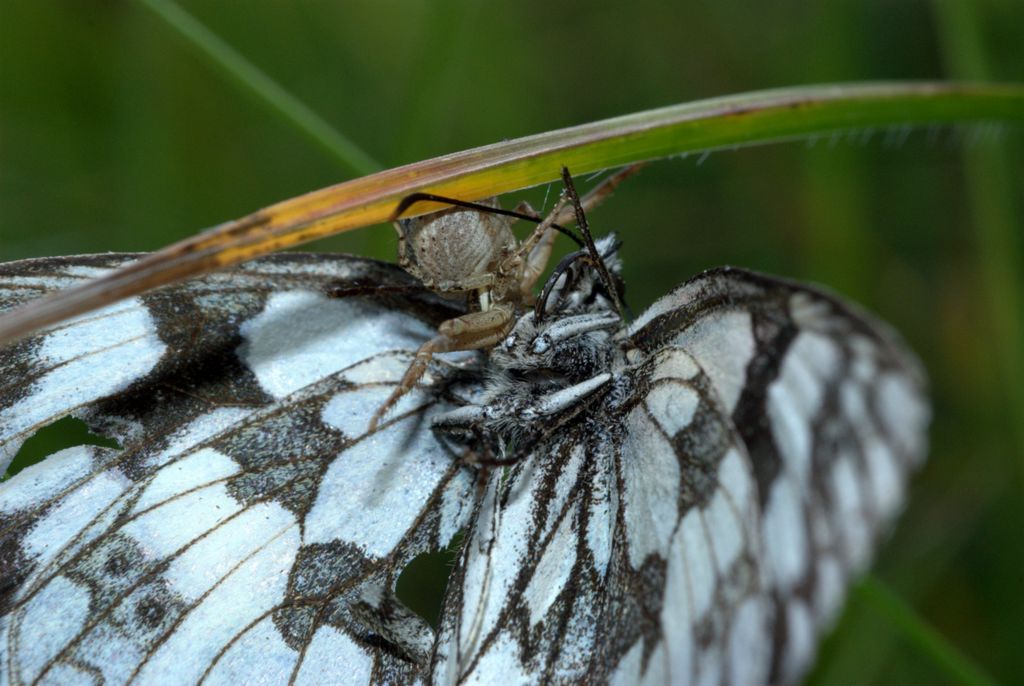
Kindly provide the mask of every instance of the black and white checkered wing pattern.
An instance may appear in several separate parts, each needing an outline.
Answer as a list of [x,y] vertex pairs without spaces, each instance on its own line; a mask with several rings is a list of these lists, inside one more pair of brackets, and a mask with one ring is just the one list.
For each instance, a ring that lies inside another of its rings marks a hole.
[[[834,619],[850,579],[867,565],[873,547],[900,506],[908,474],[924,457],[929,412],[920,366],[884,324],[820,291],[744,271],[724,269],[704,273],[657,302],[617,340],[617,351],[592,379],[561,392],[579,396],[561,415],[546,415],[526,457],[510,468],[493,472],[450,587],[433,668],[434,681],[466,683],[578,682],[708,684],[792,683],[810,666],[820,635]],[[508,391],[493,399],[497,409]]]
[[[411,679],[429,653],[434,636],[425,623],[393,600],[394,578],[414,555],[445,546],[468,519],[474,479],[425,426],[433,414],[451,407],[443,389],[410,393],[376,434],[365,435],[370,418],[404,372],[413,352],[453,311],[423,290],[407,291],[411,281],[394,267],[356,258],[294,255],[274,257],[124,302],[20,342],[0,352],[0,450],[5,468],[21,443],[36,430],[69,413],[84,419],[96,432],[116,438],[124,448],[70,447],[19,473],[0,487],[0,684],[241,683],[362,683]],[[129,255],[35,260],[5,265],[0,272],[0,300],[4,309],[121,266]]]

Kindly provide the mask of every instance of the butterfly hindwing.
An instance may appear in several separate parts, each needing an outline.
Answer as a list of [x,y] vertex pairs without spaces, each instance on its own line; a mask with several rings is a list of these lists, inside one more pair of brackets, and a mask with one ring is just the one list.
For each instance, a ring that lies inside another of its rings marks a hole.
[[[929,412],[923,373],[918,363],[886,325],[821,291],[742,270],[720,269],[703,274],[658,302],[631,329],[641,348],[665,339],[688,350],[711,382],[748,454],[756,488],[750,491],[759,520],[760,564],[769,632],[747,634],[760,639],[770,681],[792,682],[809,666],[819,635],[829,626],[842,602],[846,585],[869,561],[871,549],[900,506],[907,476],[924,459]],[[723,657],[723,673],[757,663],[742,653]],[[734,635],[729,640],[737,647],[752,642]]]
[[707,271],[658,301],[629,328],[604,390],[576,408],[574,421],[539,438],[521,462],[492,474],[450,587],[433,672],[436,681],[525,683],[538,680],[631,683],[791,683],[807,670],[821,634],[835,618],[849,580],[866,566],[872,547],[900,505],[907,475],[923,459],[928,415],[923,376],[915,359],[883,324],[822,292],[739,269]]
[[[160,683],[333,682],[341,673],[354,683],[412,678],[433,637],[425,623],[397,604],[391,590],[402,567],[420,552],[442,548],[464,525],[472,503],[472,475],[425,426],[430,416],[451,406],[444,393],[411,392],[377,434],[364,435],[371,416],[404,372],[411,354],[451,312],[451,306],[420,290],[396,268],[356,258],[294,255],[273,257],[127,301],[7,347],[0,358],[6,384],[0,391],[0,445],[7,462],[34,431],[69,413],[85,420],[92,430],[116,439],[124,448],[70,447],[0,484],[0,683]],[[0,283],[5,308],[97,275],[132,259],[115,255],[29,261],[5,266]]]

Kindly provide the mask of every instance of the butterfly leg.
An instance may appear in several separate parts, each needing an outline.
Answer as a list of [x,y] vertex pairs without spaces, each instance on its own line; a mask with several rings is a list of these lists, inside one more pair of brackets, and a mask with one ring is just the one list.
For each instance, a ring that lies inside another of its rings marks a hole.
[[[434,416],[431,427],[444,433],[472,435],[477,445],[485,446],[483,451],[470,450],[463,456],[466,461],[484,469],[511,465],[523,460],[540,433],[548,432],[587,407],[591,399],[599,392],[606,389],[613,380],[613,374],[605,372],[575,384],[539,396],[499,395],[490,404],[465,406]],[[517,447],[510,453],[505,452],[505,443],[501,444],[502,456],[495,456],[484,437],[501,435],[510,431],[515,435],[510,443]]]
[[369,425],[368,432],[375,431],[381,419],[401,398],[414,388],[425,373],[435,353],[481,349],[493,346],[503,339],[513,321],[513,311],[511,307],[497,306],[485,311],[474,312],[443,322],[438,329],[438,335],[423,344],[416,353],[412,362],[392,394],[381,406],[374,415]]

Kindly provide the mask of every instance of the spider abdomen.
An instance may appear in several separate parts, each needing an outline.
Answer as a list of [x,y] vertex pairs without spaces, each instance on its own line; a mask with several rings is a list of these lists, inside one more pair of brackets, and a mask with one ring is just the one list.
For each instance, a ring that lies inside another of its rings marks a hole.
[[446,292],[469,291],[487,287],[498,261],[517,244],[508,218],[500,215],[491,215],[461,208],[451,210],[403,221],[399,248],[401,265],[432,290]]

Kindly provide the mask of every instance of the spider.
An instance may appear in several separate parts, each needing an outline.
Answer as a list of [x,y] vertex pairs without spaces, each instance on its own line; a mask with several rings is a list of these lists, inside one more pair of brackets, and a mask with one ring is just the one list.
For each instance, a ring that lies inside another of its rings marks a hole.
[[[383,417],[424,375],[435,353],[487,349],[503,340],[524,308],[534,304],[533,288],[543,272],[551,255],[556,232],[564,233],[580,246],[595,250],[589,232],[584,231],[582,240],[561,225],[575,216],[581,224],[582,215],[601,203],[625,179],[638,171],[641,165],[632,165],[607,178],[581,199],[575,198],[574,208],[565,207],[571,196],[564,192],[551,212],[544,219],[527,203],[521,202],[515,210],[503,210],[495,197],[476,203],[425,193],[415,193],[403,199],[391,217],[399,237],[399,264],[432,291],[446,295],[467,295],[472,309],[466,314],[441,322],[435,336],[422,345],[396,388],[371,419],[369,430],[374,431]],[[413,204],[424,201],[448,203],[452,208],[411,219],[397,219]],[[519,242],[510,227],[519,218],[539,224],[529,237]],[[562,175],[568,189],[572,188],[568,170],[563,167]],[[602,277],[609,284],[611,277],[605,273]]]

